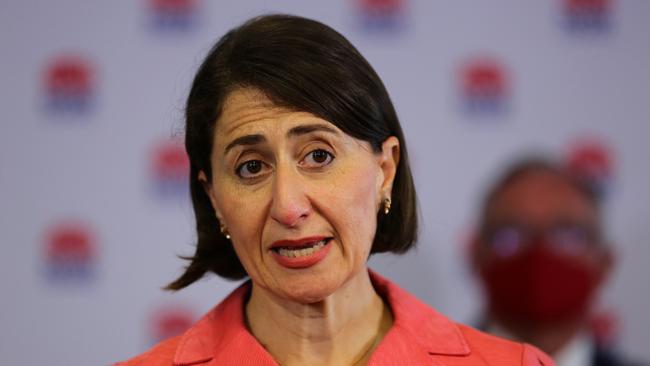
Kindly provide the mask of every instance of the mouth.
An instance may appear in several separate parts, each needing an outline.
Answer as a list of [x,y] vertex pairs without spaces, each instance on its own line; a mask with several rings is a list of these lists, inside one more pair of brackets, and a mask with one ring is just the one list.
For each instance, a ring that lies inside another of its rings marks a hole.
[[279,246],[273,247],[270,249],[279,255],[290,258],[298,258],[307,256],[311,255],[325,247],[332,238],[326,238],[319,241],[310,242],[303,245],[295,246]]
[[331,237],[311,237],[298,240],[287,240],[275,242],[270,248],[272,255],[280,265],[289,268],[306,268],[315,265],[326,257],[330,248]]

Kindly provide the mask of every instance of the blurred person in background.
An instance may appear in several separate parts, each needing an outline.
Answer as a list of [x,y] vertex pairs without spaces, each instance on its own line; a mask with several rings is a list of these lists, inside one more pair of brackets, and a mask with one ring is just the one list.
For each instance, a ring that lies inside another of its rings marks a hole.
[[472,263],[487,298],[487,306],[482,323],[483,329],[496,335],[536,345],[553,357],[559,366],[602,366],[629,365],[599,343],[589,329],[592,312],[599,291],[608,278],[613,266],[613,253],[603,229],[600,196],[593,186],[562,164],[540,158],[529,158],[512,165],[495,183],[484,198],[477,235],[471,249]]

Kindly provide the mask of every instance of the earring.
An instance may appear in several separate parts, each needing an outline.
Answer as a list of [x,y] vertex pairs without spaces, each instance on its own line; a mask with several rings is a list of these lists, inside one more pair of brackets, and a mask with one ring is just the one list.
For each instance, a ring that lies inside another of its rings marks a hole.
[[390,198],[385,198],[383,201],[383,205],[384,213],[386,216],[390,212],[391,206],[391,200]]
[[221,233],[224,235],[226,239],[230,240],[231,238],[230,234],[227,229],[227,227],[223,224],[221,224],[220,229]]

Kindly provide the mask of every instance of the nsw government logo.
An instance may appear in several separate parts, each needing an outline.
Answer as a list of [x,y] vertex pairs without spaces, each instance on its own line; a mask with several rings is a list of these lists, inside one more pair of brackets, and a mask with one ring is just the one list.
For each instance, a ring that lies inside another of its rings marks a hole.
[[598,33],[610,29],[611,25],[611,0],[563,0],[564,23],[569,31],[577,33]]
[[150,24],[154,30],[164,32],[185,32],[194,29],[198,21],[199,9],[199,0],[148,0],[148,11],[150,18]]
[[354,0],[356,7],[358,17],[361,24],[366,30],[373,31],[394,31],[404,28],[406,24],[406,0]]
[[149,325],[148,333],[149,345],[156,344],[164,340],[181,334],[191,327],[195,320],[194,312],[186,306],[175,304],[177,305],[167,305],[159,307],[153,311],[149,320]]
[[163,140],[156,144],[152,150],[151,157],[151,178],[156,196],[163,198],[184,198],[189,196],[189,160],[180,139]]
[[97,258],[96,239],[92,231],[87,224],[80,222],[67,222],[54,225],[46,230],[45,235],[43,252],[45,273],[47,278],[53,282],[58,283],[76,283],[85,282],[94,278]]
[[72,55],[64,55],[54,59],[47,65],[43,78],[43,91],[45,99],[46,108],[50,113],[57,114],[83,114],[89,111],[93,107],[96,87],[95,72],[91,63],[83,57]]
[[569,149],[567,159],[567,164],[570,171],[579,179],[588,184],[591,188],[599,197],[604,198],[609,193],[613,178],[613,160],[611,151],[605,143],[596,139],[583,139],[572,144]]
[[463,64],[459,74],[459,96],[461,103],[461,109],[468,114],[474,116],[494,116],[503,115],[507,110],[507,103],[509,99],[509,81],[504,69],[498,61],[488,58],[475,58]]

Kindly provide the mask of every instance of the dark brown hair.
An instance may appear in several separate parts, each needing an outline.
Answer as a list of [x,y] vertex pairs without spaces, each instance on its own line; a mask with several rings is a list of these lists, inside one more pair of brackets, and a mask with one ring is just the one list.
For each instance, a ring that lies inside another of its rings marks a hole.
[[392,190],[392,209],[388,215],[377,214],[377,229],[371,252],[405,252],[415,244],[417,230],[416,195],[409,165],[406,143],[393,105],[381,80],[369,64],[350,42],[333,29],[317,21],[289,15],[268,15],[252,19],[225,34],[210,51],[197,72],[187,101],[186,114],[185,146],[190,160],[190,189],[196,220],[198,239],[195,256],[184,258],[190,261],[184,273],[166,288],[176,290],[186,287],[211,272],[230,279],[242,279],[247,275],[230,242],[220,232],[220,225],[210,201],[197,177],[200,171],[204,172],[208,180],[212,179],[210,159],[214,130],[227,95],[236,88],[249,87],[262,91],[274,104],[295,110],[309,112],[332,123],[352,137],[369,142],[375,152],[381,151],[381,143],[391,136],[397,137],[400,143],[401,156]]

